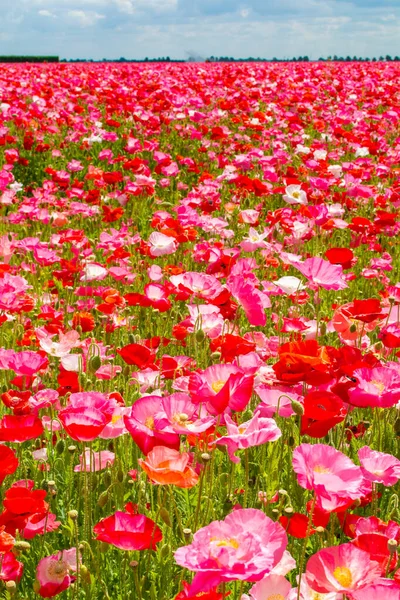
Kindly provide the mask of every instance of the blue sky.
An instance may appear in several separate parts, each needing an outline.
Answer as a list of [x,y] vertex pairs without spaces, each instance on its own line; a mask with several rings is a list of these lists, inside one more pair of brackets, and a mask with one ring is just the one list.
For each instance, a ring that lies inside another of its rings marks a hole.
[[67,58],[134,58],[166,56],[173,58],[186,58],[188,54],[241,57],[254,56],[282,58],[303,55],[315,58],[337,54],[355,56],[400,55],[400,0],[0,0],[0,54],[54,54]]

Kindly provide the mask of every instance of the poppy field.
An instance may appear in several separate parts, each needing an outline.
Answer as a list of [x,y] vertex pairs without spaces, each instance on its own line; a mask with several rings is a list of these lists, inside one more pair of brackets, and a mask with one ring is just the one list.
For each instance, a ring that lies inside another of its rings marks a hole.
[[0,598],[26,600],[57,597],[61,600],[376,600],[400,600],[400,518],[399,495],[400,465],[400,65],[379,63],[183,64],[41,64],[1,65],[0,83]]

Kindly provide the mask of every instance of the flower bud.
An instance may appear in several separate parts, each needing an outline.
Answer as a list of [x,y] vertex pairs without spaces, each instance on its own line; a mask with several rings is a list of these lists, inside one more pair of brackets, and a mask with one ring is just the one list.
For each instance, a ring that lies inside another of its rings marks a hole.
[[292,400],[291,403],[292,410],[296,413],[295,414],[299,416],[303,416],[304,414],[304,408],[302,404],[298,401],[296,400]]
[[68,516],[72,521],[76,521],[78,517],[78,511],[76,510],[71,510],[68,512]]
[[169,556],[171,551],[171,548],[169,544],[165,544],[161,547],[160,554],[162,558],[165,558]]
[[28,551],[31,547],[31,545],[27,542],[23,540],[17,540],[12,548],[20,552]]
[[162,507],[160,510],[159,515],[162,520],[168,527],[172,527],[172,524],[169,512],[168,511],[165,507]]
[[105,490],[105,491],[101,493],[98,499],[97,504],[102,508],[106,505],[109,500],[109,495],[108,490]]
[[59,439],[55,447],[56,453],[59,455],[63,454],[65,450],[66,446],[65,442],[63,439]]

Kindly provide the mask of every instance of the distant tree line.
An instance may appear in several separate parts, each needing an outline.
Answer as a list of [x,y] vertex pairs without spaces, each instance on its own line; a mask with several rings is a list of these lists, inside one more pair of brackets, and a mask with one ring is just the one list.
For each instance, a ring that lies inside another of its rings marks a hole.
[[0,56],[0,63],[26,63],[24,62],[33,63],[55,63],[59,62],[59,56],[15,56],[11,55],[9,56]]

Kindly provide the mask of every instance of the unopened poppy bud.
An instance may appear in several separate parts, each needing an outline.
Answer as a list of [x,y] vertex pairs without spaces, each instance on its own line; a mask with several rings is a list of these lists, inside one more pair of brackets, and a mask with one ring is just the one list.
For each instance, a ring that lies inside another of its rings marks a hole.
[[217,362],[218,361],[221,359],[221,353],[217,351],[216,351],[212,353],[211,353],[210,357],[213,362]]
[[12,548],[20,552],[28,551],[31,547],[31,545],[27,542],[23,540],[17,540]]
[[129,378],[129,377],[131,373],[131,369],[129,365],[126,365],[123,369],[123,371],[122,372],[124,377]]
[[293,436],[289,436],[287,442],[289,447],[293,447],[295,444],[295,440]]
[[134,560],[132,560],[129,564],[130,568],[133,570],[137,569],[138,565],[139,565],[138,561]]
[[201,459],[203,463],[206,463],[210,461],[211,459],[211,458],[210,454],[206,453],[202,453],[201,455]]
[[101,367],[101,360],[100,356],[96,355],[97,356],[94,356],[89,360],[88,367],[89,372],[94,373]]
[[319,325],[319,333],[321,336],[325,336],[327,331],[327,327],[325,322],[321,322]]
[[120,483],[122,483],[124,480],[124,473],[122,469],[119,469],[117,473],[117,478]]
[[82,578],[85,582],[86,583],[90,583],[91,580],[89,571],[85,565],[81,565],[79,571]]
[[171,548],[169,544],[165,544],[161,547],[160,554],[162,558],[165,558],[170,555],[171,549]]
[[162,507],[159,513],[162,520],[168,527],[172,527],[172,524],[169,512],[168,511],[165,507]]
[[66,445],[64,440],[63,439],[59,439],[55,447],[56,453],[59,455],[63,454],[65,450]]
[[354,505],[355,507],[359,507],[361,504],[361,500],[358,498],[357,497],[354,501]]
[[189,542],[191,538],[192,534],[192,532],[190,528],[186,528],[184,529],[183,530],[184,540],[187,542]]
[[380,341],[379,341],[375,343],[374,348],[376,352],[380,352],[381,351],[383,347],[383,343]]
[[204,341],[206,336],[205,335],[204,331],[201,329],[200,329],[196,331],[195,336],[196,341],[200,343]]
[[131,333],[128,336],[129,343],[131,344],[135,343],[135,335]]
[[112,478],[111,474],[109,470],[108,470],[104,473],[103,477],[103,481],[105,486],[108,487],[110,486],[112,482]]
[[397,550],[397,541],[394,539],[389,539],[387,543],[388,550],[390,554],[394,554]]
[[72,521],[76,521],[78,517],[78,511],[76,510],[71,510],[68,512],[68,516]]
[[394,431],[397,436],[400,436],[400,418],[397,418],[394,424]]
[[303,416],[304,414],[304,408],[302,404],[298,401],[296,400],[292,400],[291,403],[292,410],[296,413],[295,414],[299,416]]
[[103,508],[107,503],[109,499],[108,489],[107,491],[102,492],[99,497],[97,502],[100,507]]
[[221,484],[221,485],[226,486],[229,480],[229,475],[226,473],[222,473],[220,476],[219,480]]
[[78,324],[75,328],[75,329],[81,336],[82,332],[82,328],[80,324]]
[[357,327],[355,323],[353,323],[350,327],[350,331],[351,333],[355,333],[357,331]]

